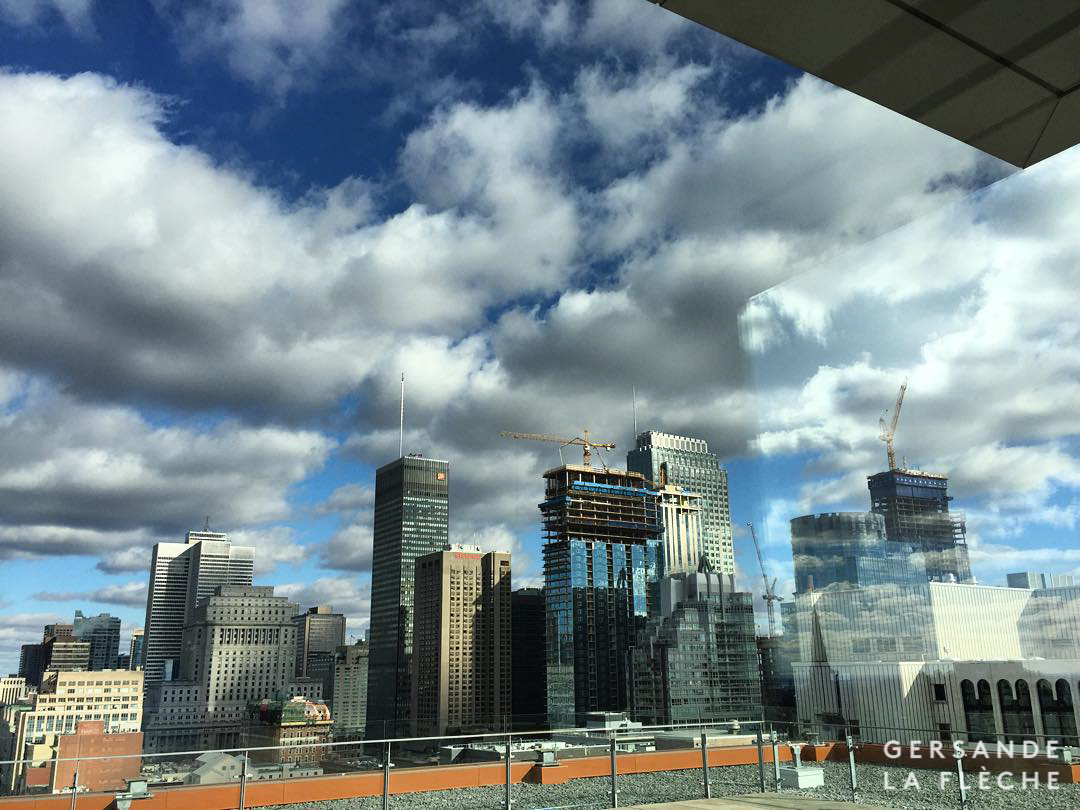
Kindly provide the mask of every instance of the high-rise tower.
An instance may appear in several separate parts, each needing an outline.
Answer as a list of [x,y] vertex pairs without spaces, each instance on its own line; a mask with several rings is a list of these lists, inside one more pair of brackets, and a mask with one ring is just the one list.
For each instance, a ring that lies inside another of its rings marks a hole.
[[184,626],[193,618],[196,607],[204,602],[219,585],[252,586],[254,548],[230,544],[226,533],[188,531],[185,543],[158,543],[153,547],[144,631],[144,664],[146,697],[150,700],[154,688],[163,681],[172,679],[178,672]]
[[567,465],[545,472],[545,501],[540,504],[545,542],[543,549],[545,588],[548,719],[552,728],[583,725],[588,712],[629,710],[630,684],[627,670],[628,654],[658,598],[657,584],[663,568],[657,492],[649,488],[642,473]]
[[371,617],[369,635],[367,737],[371,739],[407,735],[410,727],[412,648],[415,561],[418,557],[443,549],[448,541],[448,492],[449,462],[406,455],[376,470],[373,545]]
[[[720,465],[716,455],[709,452],[707,443],[703,440],[646,430],[637,436],[635,449],[627,454],[627,469],[640,473],[657,485],[671,484],[700,495],[700,513],[702,550],[713,569],[719,573],[735,574],[735,567],[727,473]],[[696,560],[689,570],[696,570]]]
[[963,513],[949,513],[948,478],[943,475],[900,468],[878,473],[867,478],[873,511],[884,516],[886,537],[889,541],[909,546],[924,555],[928,580],[970,582],[972,578],[966,542],[966,525]]
[[88,669],[96,671],[116,668],[119,649],[121,619],[106,613],[88,617],[76,610],[73,624],[73,637],[78,640],[90,642],[90,655]]

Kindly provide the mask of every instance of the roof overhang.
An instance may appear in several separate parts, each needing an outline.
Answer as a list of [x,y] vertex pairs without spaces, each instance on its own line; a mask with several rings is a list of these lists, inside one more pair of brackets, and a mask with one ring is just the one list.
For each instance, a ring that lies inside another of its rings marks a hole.
[[660,6],[1022,168],[1080,143],[1080,6],[1073,0],[1041,0],[1032,3],[1010,0],[650,0]]

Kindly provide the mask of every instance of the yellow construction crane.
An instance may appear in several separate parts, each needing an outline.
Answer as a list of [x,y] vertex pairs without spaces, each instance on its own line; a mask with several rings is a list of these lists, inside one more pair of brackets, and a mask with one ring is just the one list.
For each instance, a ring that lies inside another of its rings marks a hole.
[[890,424],[886,427],[886,419],[887,409],[879,419],[880,431],[879,438],[886,443],[889,470],[896,470],[896,464],[893,440],[907,386],[906,379],[899,390]]
[[[560,444],[560,458],[562,448],[571,445],[581,446],[583,450],[583,464],[587,467],[591,466],[592,454],[593,449],[599,450],[604,449],[613,450],[617,446],[612,442],[599,442],[590,440],[588,429],[584,429],[582,437],[567,438],[546,434],[541,434],[510,432],[504,431],[500,433],[502,437],[527,440],[546,441]],[[601,463],[607,468],[601,454]]]

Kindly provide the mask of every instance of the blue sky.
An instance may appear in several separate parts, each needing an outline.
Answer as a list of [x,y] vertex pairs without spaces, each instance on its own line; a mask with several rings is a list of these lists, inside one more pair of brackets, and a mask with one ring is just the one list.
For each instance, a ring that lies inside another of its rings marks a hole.
[[[396,455],[398,373],[408,374],[406,449],[452,460],[452,539],[513,550],[516,585],[540,577],[537,523],[541,471],[558,460],[551,447],[500,440],[501,429],[575,434],[585,427],[625,448],[632,442],[630,388],[637,387],[641,426],[701,435],[728,463],[735,524],[760,523],[771,573],[791,587],[787,520],[800,513],[867,508],[865,477],[884,463],[876,423],[904,378],[911,380],[896,446],[912,463],[952,475],[954,506],[968,513],[975,575],[989,583],[1022,568],[1077,571],[1077,394],[1075,157],[1071,151],[1019,174],[963,145],[686,22],[647,1],[396,3],[217,0],[199,2],[0,1],[0,458],[0,671],[14,668],[19,644],[36,640],[45,621],[107,609],[140,626],[150,545],[209,523],[258,548],[259,578],[306,605],[329,602],[348,614],[353,634],[367,625],[373,468]],[[735,538],[745,583],[759,582],[742,529]]]

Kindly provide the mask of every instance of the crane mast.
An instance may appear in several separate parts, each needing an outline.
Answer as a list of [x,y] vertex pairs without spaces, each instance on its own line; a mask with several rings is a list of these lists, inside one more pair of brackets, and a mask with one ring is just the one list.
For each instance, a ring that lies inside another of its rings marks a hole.
[[767,602],[768,629],[769,637],[774,638],[779,636],[774,603],[779,601],[783,601],[783,597],[777,596],[775,592],[776,577],[770,585],[766,572],[763,557],[753,524],[749,522],[745,525],[749,527],[762,575],[764,587],[763,599]]
[[897,470],[893,440],[907,386],[906,379],[900,388],[894,408],[891,422],[886,426],[886,418],[887,410],[879,419],[880,432],[879,438],[886,443],[887,455],[889,470]]

